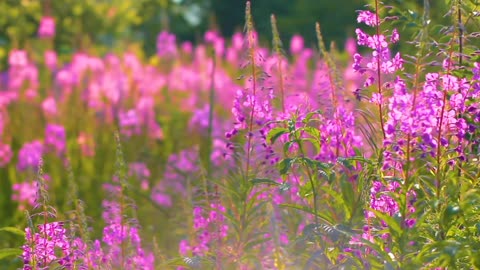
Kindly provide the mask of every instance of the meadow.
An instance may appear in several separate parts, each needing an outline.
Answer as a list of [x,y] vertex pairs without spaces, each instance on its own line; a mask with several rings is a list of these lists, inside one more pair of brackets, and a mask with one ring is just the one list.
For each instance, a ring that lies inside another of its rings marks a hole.
[[0,269],[353,269],[480,269],[480,102],[480,52],[478,48],[479,2],[475,0],[448,0],[450,25],[435,25],[430,19],[429,0],[425,0],[422,14],[374,1],[356,14],[358,27],[340,51],[335,43],[325,44],[320,23],[311,22],[319,42],[310,48],[298,34],[283,43],[274,14],[271,18],[272,39],[267,45],[260,41],[251,14],[250,2],[245,5],[245,30],[226,38],[213,29],[205,32],[202,43],[178,42],[176,35],[165,30],[157,35],[156,55],[145,56],[137,44],[129,44],[126,49],[107,52],[96,50],[95,44],[65,55],[54,50],[55,17],[42,16],[35,38],[8,51],[8,62],[0,77]]

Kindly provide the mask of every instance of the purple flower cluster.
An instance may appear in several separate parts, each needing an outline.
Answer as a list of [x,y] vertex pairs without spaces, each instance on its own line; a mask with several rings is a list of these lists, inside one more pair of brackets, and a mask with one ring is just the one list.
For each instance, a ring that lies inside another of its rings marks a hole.
[[182,194],[186,194],[186,179],[199,171],[198,160],[198,149],[196,148],[183,150],[177,154],[173,154],[169,157],[166,170],[162,181],[158,182],[152,190],[151,198],[158,204],[167,207],[171,207],[173,203],[169,191],[171,191]]
[[135,162],[129,164],[129,176],[132,176],[139,180],[141,184],[141,189],[144,190],[148,190],[149,186],[149,181],[148,181],[151,175],[150,171],[145,163],[141,162]]
[[195,256],[204,256],[210,251],[210,246],[227,237],[228,226],[225,222],[225,218],[224,214],[226,210],[224,205],[212,203],[208,212],[201,207],[195,207],[193,213],[193,220],[196,238],[189,242],[185,240],[181,241],[179,253],[183,256],[187,256],[190,251]]
[[67,269],[71,269],[71,249],[69,240],[62,222],[54,222],[43,224],[37,226],[38,232],[32,232],[30,228],[25,228],[26,243],[23,247],[23,252],[22,256],[24,263],[23,270],[40,269],[46,269],[54,263],[55,263]]
[[318,130],[322,131],[320,135],[321,144],[319,153],[315,158],[324,162],[335,162],[340,157],[350,157],[355,155],[354,149],[362,147],[363,141],[356,131],[355,119],[353,112],[345,110],[343,107],[338,107],[336,111],[331,119],[320,116],[320,126]]
[[12,195],[12,200],[18,202],[19,204],[19,210],[24,210],[28,207],[31,206],[30,207],[34,206],[37,199],[37,195],[38,191],[37,182],[23,182],[21,183],[17,183],[13,184],[12,189],[14,192]]
[[[399,53],[396,53],[392,58],[389,43],[394,44],[399,41],[399,32],[394,28],[389,36],[380,33],[371,35],[367,34],[361,29],[357,27],[356,32],[358,45],[367,47],[373,50],[370,57],[366,58],[358,53],[354,55],[353,69],[358,72],[367,76],[363,86],[367,87],[371,86],[374,82],[383,79],[378,76],[381,74],[393,74],[399,70],[402,70],[404,61]],[[361,11],[358,16],[358,22],[363,22],[369,26],[380,27],[380,21],[376,14],[369,11]],[[381,100],[381,97],[377,97],[376,100]]]
[[[153,254],[145,252],[142,247],[140,238],[137,226],[121,220],[126,218],[121,216],[120,206],[117,202],[107,201],[103,201],[104,210],[103,217],[107,225],[104,227],[102,240],[95,240],[92,247],[88,252],[88,265],[95,268],[98,267],[113,269],[119,268],[124,269],[143,269],[145,270],[154,269],[154,259]],[[102,241],[104,246],[102,248]]]
[[41,160],[44,150],[44,146],[42,142],[38,140],[34,140],[34,141],[24,144],[20,150],[18,154],[18,161],[17,166],[18,170],[23,171],[28,169],[33,170],[37,170]]
[[56,154],[60,156],[64,154],[66,150],[66,134],[65,129],[63,126],[55,124],[47,124],[45,131],[45,135],[44,144],[47,149],[49,149],[53,150]]
[[166,31],[162,31],[157,37],[157,54],[161,57],[175,57],[177,53],[176,39],[175,35]]

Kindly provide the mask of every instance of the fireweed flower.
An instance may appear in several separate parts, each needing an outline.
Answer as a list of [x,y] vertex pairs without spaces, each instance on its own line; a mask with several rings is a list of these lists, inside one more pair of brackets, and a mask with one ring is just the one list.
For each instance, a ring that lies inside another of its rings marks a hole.
[[[266,136],[271,127],[268,123],[269,121],[273,120],[273,109],[271,101],[274,97],[273,93],[273,89],[264,89],[261,84],[258,77],[254,90],[253,78],[250,78],[245,81],[245,88],[241,90],[237,90],[235,96],[233,106],[231,110],[235,120],[233,129],[225,133],[225,137],[230,140],[241,131],[247,132],[244,136],[253,138],[251,144],[244,146],[252,148],[245,151],[251,151],[251,153],[267,157],[263,161],[263,163],[270,163],[270,158],[273,157],[267,154],[271,152],[266,142]],[[263,146],[264,150],[263,152],[260,148],[255,149],[259,151],[252,151],[252,149],[259,146]],[[263,63],[256,62],[261,66]],[[261,56],[258,60],[264,59]]]
[[135,109],[131,109],[126,112],[120,112],[118,116],[119,120],[120,130],[121,134],[122,134],[129,137],[133,135],[136,135],[140,134],[142,130],[141,131],[140,120],[137,112]]
[[190,251],[192,252],[194,256],[205,256],[210,250],[210,244],[218,242],[227,237],[229,227],[225,222],[226,220],[224,214],[226,210],[224,206],[218,203],[211,203],[209,210],[198,206],[193,209],[193,222],[195,233],[195,239],[191,242],[184,240],[181,241],[179,247],[180,254],[185,255]]
[[358,16],[357,18],[357,22],[360,23],[362,22],[369,26],[374,27],[372,26],[377,26],[379,22],[379,20],[378,16],[374,13],[370,11],[366,10],[362,10],[364,11],[360,11]]
[[141,182],[141,189],[144,190],[148,190],[149,186],[149,184],[148,179],[149,179],[151,175],[150,171],[144,162],[134,162],[129,164],[129,176],[133,176]]
[[[393,81],[383,80],[382,74],[391,76],[402,70],[404,61],[399,52],[393,56],[389,48],[389,43],[395,43],[399,41],[399,32],[395,28],[389,37],[382,34],[369,35],[360,29],[356,30],[358,44],[372,49],[372,53],[368,58],[358,54],[354,55],[353,69],[367,77],[364,83],[364,87],[368,87],[382,80],[382,89],[372,94],[369,102],[379,105],[381,110],[383,104],[388,103],[388,109],[383,128],[384,132],[384,159],[383,170],[391,169],[402,172],[406,157],[405,149],[407,145],[411,145],[415,150],[418,136],[427,135],[431,138],[432,126],[427,122],[433,118],[428,118],[426,111],[438,104],[438,100],[431,100],[419,94],[416,101],[418,105],[414,105],[414,99],[412,94],[408,93],[406,84],[401,77],[393,76]],[[375,232],[388,226],[386,222],[378,218],[372,210],[384,213],[390,216],[398,215],[400,211],[398,194],[405,193],[409,203],[407,207],[409,212],[406,217],[402,217],[406,227],[410,228],[415,225],[415,220],[407,216],[415,211],[413,204],[416,198],[414,190],[401,190],[405,188],[398,182],[388,180],[384,182],[375,181],[370,191],[370,209],[365,211],[365,217],[369,225],[365,226],[363,234],[359,237],[371,242],[384,241],[388,248],[388,242],[391,236],[387,234],[380,235],[380,239],[376,240]],[[375,13],[368,11],[361,11],[357,20],[369,26],[378,27],[381,22]],[[362,251],[355,249],[355,246],[363,246],[356,236],[350,242],[351,246],[346,251],[355,253],[361,256]],[[393,93],[390,97],[385,93]],[[366,253],[370,252],[367,247]],[[432,89],[437,87],[432,85]]]
[[223,56],[225,49],[225,42],[224,38],[217,32],[211,30],[206,32],[204,38],[205,42],[212,45],[215,51],[216,56],[219,57]]
[[44,149],[44,145],[38,139],[29,143],[25,143],[19,151],[18,156],[18,161],[17,166],[18,170],[23,171],[28,169],[35,170],[37,169],[40,163],[40,160],[42,157]]
[[46,16],[41,19],[38,30],[38,36],[41,38],[50,38],[55,36],[55,19],[52,17]]
[[[399,70],[402,70],[404,61],[399,53],[396,53],[394,57],[391,56],[391,52],[389,48],[389,41],[393,44],[399,42],[399,35],[396,29],[393,30],[389,38],[383,34],[377,35],[378,34],[370,35],[366,33],[361,29],[359,27],[356,31],[358,45],[367,47],[373,50],[370,57],[366,58],[357,53],[354,56],[354,62],[352,66],[354,70],[363,74],[366,73],[368,79],[364,86],[365,87],[372,85],[375,81],[381,78],[374,78],[378,76],[377,72],[380,68],[381,74],[393,74]],[[375,14],[369,11],[360,11],[358,18],[358,22],[362,22],[368,25],[377,27],[377,19]]]
[[43,111],[46,116],[53,116],[57,115],[57,105],[56,101],[54,97],[47,97],[42,103],[42,109]]
[[52,71],[56,69],[58,60],[57,59],[57,55],[55,51],[49,50],[47,51],[45,51],[44,56],[45,65],[47,66],[50,71]]
[[58,263],[59,265],[68,269],[71,265],[71,261],[70,257],[71,253],[70,248],[70,243],[65,229],[62,222],[54,222],[37,225],[38,232],[32,232],[30,228],[25,228],[26,244],[22,246],[23,252],[22,257],[24,264],[23,269],[33,269],[33,267],[40,269],[47,269],[54,263]]
[[157,37],[157,55],[161,57],[172,57],[176,56],[177,52],[176,41],[176,36],[173,34],[166,31],[162,31]]
[[45,139],[44,143],[47,148],[51,149],[57,153],[57,155],[61,155],[65,152],[66,148],[66,133],[64,127],[60,125],[54,124],[47,124],[45,131]]
[[294,55],[296,55],[300,53],[304,48],[304,41],[302,36],[298,35],[294,35],[291,39],[290,44],[290,52]]
[[28,98],[33,98],[37,96],[37,92],[39,81],[38,68],[34,64],[29,62],[26,51],[20,50],[15,50],[15,49],[10,52],[9,57],[9,67],[7,77],[7,89],[13,94],[19,96],[24,96]]
[[26,51],[13,49],[10,52],[8,61],[10,66],[15,67],[23,67],[27,65],[28,64],[28,60]]
[[[137,226],[128,222],[122,222],[121,211],[120,206],[117,202],[109,201],[103,201],[104,212],[102,215],[107,224],[104,228],[103,232],[102,241],[105,245],[104,249],[101,246],[100,241],[96,241],[90,255],[92,262],[91,264],[99,266],[102,265],[109,268],[136,269],[153,269],[154,259],[152,253],[146,253],[142,248]],[[122,259],[124,265],[120,265],[120,259],[122,255],[127,256]],[[126,254],[122,250],[122,246],[126,246]]]
[[184,54],[188,54],[188,55],[192,54],[193,50],[193,46],[191,42],[187,41],[181,44],[181,49]]
[[12,200],[18,202],[19,206],[19,210],[24,210],[28,207],[34,206],[36,201],[38,189],[37,184],[36,182],[30,182],[26,182],[13,184],[12,189],[14,193],[12,195]]
[[155,107],[154,98],[151,96],[142,96],[138,101],[136,105],[136,111],[138,115],[139,119],[138,126],[146,127],[148,131],[148,135],[152,138],[161,139],[163,138],[163,131],[159,124],[157,123],[155,115]]
[[5,166],[8,165],[11,160],[13,156],[13,153],[9,144],[5,144],[1,142],[0,143],[0,168]]
[[186,195],[186,180],[190,175],[194,175],[199,172],[198,159],[198,148],[186,149],[176,154],[173,154],[168,158],[167,165],[162,181],[158,182],[152,190],[151,198],[160,205],[168,207],[172,205],[172,201],[171,197],[168,193],[169,190]]

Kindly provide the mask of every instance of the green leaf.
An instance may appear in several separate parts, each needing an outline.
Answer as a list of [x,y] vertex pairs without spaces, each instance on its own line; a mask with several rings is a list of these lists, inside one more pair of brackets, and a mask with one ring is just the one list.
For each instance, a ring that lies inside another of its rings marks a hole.
[[25,232],[22,230],[15,227],[2,227],[4,228],[0,228],[0,232],[4,231],[7,232],[23,237],[25,237]]
[[22,255],[23,252],[24,251],[18,248],[3,248],[5,249],[0,249],[0,260],[9,257],[16,257]]
[[393,237],[397,239],[401,236],[402,232],[402,229],[400,223],[393,217],[387,214],[376,210],[372,210],[377,217],[385,222],[389,228],[390,232],[391,232]]
[[320,138],[320,131],[316,128],[309,126],[307,126],[302,129],[303,130],[308,134],[310,135],[314,138]]
[[353,211],[354,205],[354,200],[356,196],[355,196],[353,188],[352,183],[343,177],[340,180],[341,184],[341,188],[343,199],[345,203],[346,216],[348,219],[351,218],[351,215]]
[[294,161],[294,159],[290,158],[286,158],[284,159],[278,163],[279,174],[283,175],[287,174],[290,169],[292,164]]
[[285,128],[278,127],[270,130],[267,136],[267,141],[271,143],[272,144],[274,144],[277,139],[284,134],[287,134],[289,131]]
[[260,184],[266,184],[280,186],[281,184],[273,180],[264,178],[258,178],[254,179],[251,179],[250,182],[255,185]]

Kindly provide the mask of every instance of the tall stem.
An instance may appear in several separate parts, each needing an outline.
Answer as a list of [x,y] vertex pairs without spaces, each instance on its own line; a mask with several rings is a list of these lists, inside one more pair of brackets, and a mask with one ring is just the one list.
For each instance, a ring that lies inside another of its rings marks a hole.
[[463,30],[462,19],[461,4],[461,0],[458,0],[457,5],[457,15],[459,35],[458,39],[459,47],[459,65],[462,65],[463,56]]
[[[382,93],[381,72],[380,68],[381,62],[379,57],[376,57],[377,63],[377,84],[378,92],[379,96],[383,98]],[[376,30],[377,40],[380,35],[380,29],[379,8],[379,1],[375,0],[375,4],[376,26]],[[380,100],[378,105],[380,122],[382,134],[384,140],[386,137],[384,126],[383,111],[382,100]],[[379,50],[380,44],[376,44],[377,50]]]
[[215,90],[215,81],[216,61],[216,57],[215,50],[213,50],[212,62],[211,83],[209,97],[209,115],[208,122],[207,141],[208,145],[207,158],[207,176],[210,177],[211,175],[211,157],[210,157],[212,152],[213,138],[212,134],[213,132],[213,116],[214,112]]
[[252,87],[251,92],[252,90],[251,103],[251,110],[249,118],[248,126],[247,143],[247,155],[246,166],[245,177],[248,181],[248,176],[250,168],[251,149],[253,134],[253,127],[254,117],[256,106],[256,92],[257,72],[255,54],[255,43],[253,29],[253,24],[251,20],[250,3],[251,2],[247,2],[247,42],[249,49],[249,57],[251,69],[252,78]]

